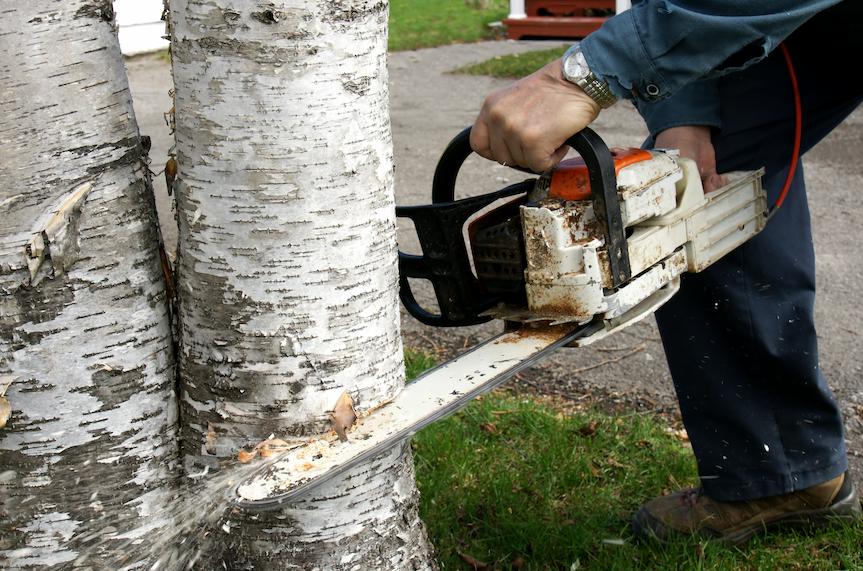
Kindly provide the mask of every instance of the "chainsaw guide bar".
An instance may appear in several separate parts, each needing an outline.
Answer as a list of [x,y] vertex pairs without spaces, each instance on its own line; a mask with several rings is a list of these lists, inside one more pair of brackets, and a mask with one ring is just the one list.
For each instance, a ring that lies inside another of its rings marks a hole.
[[377,456],[413,435],[422,428],[463,408],[474,398],[495,388],[558,348],[600,331],[603,327],[602,322],[592,322],[577,326],[551,326],[533,327],[528,325],[498,335],[424,374],[408,385],[391,401],[360,420],[348,434],[348,442],[317,440],[294,447],[236,487],[236,505],[249,511],[269,511],[277,509],[357,465]]

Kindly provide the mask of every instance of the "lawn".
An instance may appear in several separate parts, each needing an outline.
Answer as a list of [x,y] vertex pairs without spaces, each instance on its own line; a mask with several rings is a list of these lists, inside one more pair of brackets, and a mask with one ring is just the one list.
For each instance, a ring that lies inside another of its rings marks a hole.
[[[494,38],[494,33],[488,24],[504,19],[508,13],[508,0],[389,0],[389,34],[388,45],[390,51],[402,51],[453,44],[476,42]],[[163,60],[170,62],[169,51],[165,49],[158,53]]]
[[454,73],[477,75],[486,75],[501,78],[520,78],[530,74],[539,69],[552,60],[562,57],[569,45],[563,45],[559,47],[532,51],[519,54],[512,54],[504,56],[498,56],[482,62],[457,69]]
[[[678,570],[863,569],[863,524],[836,527],[817,535],[800,532],[770,533],[739,549],[694,539],[682,540],[664,548],[635,541],[627,528],[630,516],[647,498],[696,483],[696,469],[689,448],[661,417],[635,414],[616,417],[594,410],[567,412],[522,396],[496,392],[477,400],[459,413],[420,432],[413,440],[418,482],[421,493],[421,512],[443,569]],[[413,351],[407,361],[412,376],[432,361]]]
[[475,42],[491,38],[492,33],[487,24],[504,19],[508,12],[508,0],[390,0],[389,47],[391,51],[407,50],[458,43]]

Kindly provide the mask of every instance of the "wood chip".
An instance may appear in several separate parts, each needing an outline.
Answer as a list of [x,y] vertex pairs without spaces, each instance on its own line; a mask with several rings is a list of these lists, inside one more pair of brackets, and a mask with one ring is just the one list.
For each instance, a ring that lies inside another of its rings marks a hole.
[[340,441],[344,442],[348,440],[347,432],[353,425],[357,418],[356,412],[353,407],[353,400],[347,392],[344,392],[339,398],[330,417],[332,426],[338,436]]
[[280,439],[269,439],[258,443],[253,450],[263,458],[268,458],[284,451],[290,447],[289,443]]
[[272,434],[270,438],[256,444],[251,452],[241,449],[238,453],[238,461],[242,463],[248,463],[259,456],[264,459],[274,456],[290,448],[290,444],[282,439],[272,438]]
[[11,405],[8,400],[5,396],[0,396],[0,429],[4,428],[7,422],[11,415]]

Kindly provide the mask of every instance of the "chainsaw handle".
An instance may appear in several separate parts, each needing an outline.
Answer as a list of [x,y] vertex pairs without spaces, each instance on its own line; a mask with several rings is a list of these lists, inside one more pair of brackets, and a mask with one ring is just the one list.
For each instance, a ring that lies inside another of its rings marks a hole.
[[[455,200],[455,188],[457,177],[463,164],[473,152],[470,142],[471,127],[467,127],[455,136],[450,142],[442,154],[436,167],[432,185],[432,203],[451,202]],[[536,175],[531,171],[520,166],[507,165],[511,168],[532,175]]]
[[[599,135],[590,128],[585,128],[571,137],[564,143],[580,154],[587,167],[596,217],[599,222],[605,225],[605,240],[613,284],[615,288],[627,281],[631,276],[631,272],[625,233],[617,192],[616,173],[614,159],[608,147]],[[442,154],[435,171],[432,188],[433,203],[451,202],[455,200],[455,190],[456,180],[463,163],[473,152],[470,143],[471,127],[467,127],[454,137]]]
[[471,127],[467,127],[455,136],[446,147],[439,160],[434,173],[432,185],[432,203],[451,202],[455,200],[455,190],[456,180],[462,165],[473,152],[470,143]]

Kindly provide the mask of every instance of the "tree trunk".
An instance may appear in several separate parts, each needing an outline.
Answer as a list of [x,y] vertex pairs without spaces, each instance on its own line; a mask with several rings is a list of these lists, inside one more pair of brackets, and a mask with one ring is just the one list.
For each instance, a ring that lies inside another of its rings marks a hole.
[[[392,152],[386,74],[387,2],[375,0],[291,0],[272,3],[249,0],[171,0],[171,24],[179,171],[176,184],[180,233],[178,287],[180,303],[181,437],[187,471],[215,470],[234,460],[239,449],[275,435],[284,439],[327,431],[336,401],[347,391],[360,414],[390,399],[404,384],[397,302]],[[387,569],[432,567],[429,547],[418,514],[412,461],[408,447],[399,447],[293,506],[265,516],[233,514],[216,539],[229,547],[221,558],[229,568]]]
[[128,564],[134,542],[164,524],[174,481],[171,465],[176,463],[176,406],[170,324],[157,247],[158,234],[144,147],[138,133],[109,0],[29,0],[25,2],[4,1],[0,38],[0,396],[0,464],[0,567],[117,569]]

